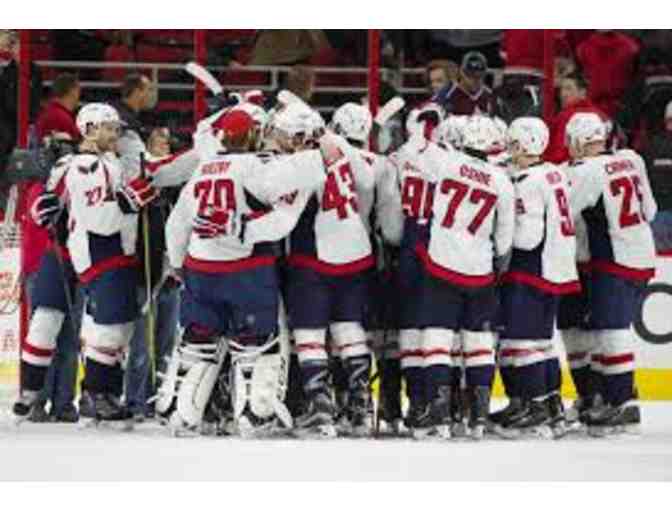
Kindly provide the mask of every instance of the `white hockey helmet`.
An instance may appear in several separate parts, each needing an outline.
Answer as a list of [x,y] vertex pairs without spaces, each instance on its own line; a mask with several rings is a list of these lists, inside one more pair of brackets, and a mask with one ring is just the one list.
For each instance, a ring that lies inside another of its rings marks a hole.
[[463,137],[463,147],[486,153],[492,151],[495,147],[499,135],[498,130],[493,120],[489,117],[478,115],[474,115],[469,117],[464,126],[462,131]]
[[468,118],[469,117],[462,115],[449,115],[446,119],[442,121],[433,134],[433,141],[458,149],[462,148],[463,140],[462,130]]
[[493,117],[492,119],[495,127],[497,136],[492,149],[490,149],[494,152],[501,152],[506,150],[507,131],[508,127],[505,121],[499,117]]
[[324,122],[319,113],[299,103],[292,103],[275,113],[271,122],[274,135],[283,138],[293,146],[303,145],[309,140],[319,137],[324,130],[325,126]]
[[509,145],[516,144],[526,154],[532,156],[541,156],[547,148],[549,141],[549,132],[548,128],[542,119],[535,117],[520,117],[513,121],[507,132],[507,142]]
[[565,141],[567,146],[576,146],[581,147],[591,142],[606,141],[608,137],[607,124],[595,113],[586,113],[577,113],[572,116],[567,124],[565,131]]
[[367,143],[373,122],[372,116],[367,108],[359,104],[349,102],[344,104],[336,110],[332,118],[331,127],[335,133],[347,138],[363,143]]
[[99,128],[104,124],[108,124],[114,128],[118,128],[120,124],[120,119],[116,110],[111,106],[105,103],[90,103],[81,108],[76,119],[76,124],[83,138],[94,140],[98,137]]
[[434,129],[440,125],[444,117],[443,109],[436,103],[430,102],[410,111],[406,120],[406,131],[409,138],[413,136],[423,136],[428,139],[432,139]]

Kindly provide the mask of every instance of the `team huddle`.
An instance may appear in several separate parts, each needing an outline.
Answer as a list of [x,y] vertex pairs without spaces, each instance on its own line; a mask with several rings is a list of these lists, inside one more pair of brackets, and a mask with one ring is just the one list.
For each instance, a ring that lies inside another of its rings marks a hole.
[[[167,276],[181,282],[180,331],[157,395],[156,412],[174,435],[216,433],[244,436],[369,437],[383,428],[390,434],[442,441],[455,437],[559,437],[582,429],[599,436],[632,431],[641,423],[634,380],[634,338],[631,327],[645,285],[655,271],[655,249],[649,224],[657,212],[642,158],[631,150],[608,150],[608,128],[598,115],[578,112],[567,125],[566,141],[571,161],[560,166],[543,162],[550,131],[541,119],[523,116],[508,126],[487,116],[448,116],[433,102],[411,109],[405,121],[405,143],[386,155],[368,151],[372,128],[379,130],[396,110],[384,107],[374,121],[368,109],[350,102],[337,109],[328,127],[316,111],[291,94],[280,92],[277,106],[268,112],[244,97],[198,123],[190,151],[147,163],[141,149],[117,155],[121,127],[116,110],[100,102],[84,106],[76,118],[83,140],[78,152],[56,161],[44,191],[30,212],[37,223],[53,231],[52,248],[42,259],[54,276],[65,270],[85,289],[87,302],[81,331],[85,371],[79,408],[81,416],[96,422],[129,422],[123,399],[123,359],[138,312],[136,243],[141,212],[156,200],[160,187],[183,186],[166,224]],[[18,421],[28,416],[42,387],[67,310],[68,290],[56,276],[37,288],[27,343],[22,353],[21,396],[12,409]],[[560,398],[561,370],[553,344],[556,328],[561,334],[579,399],[566,411]],[[503,409],[491,413],[490,399],[496,369],[500,374],[510,403]],[[379,374],[378,400],[372,403],[371,375]]]

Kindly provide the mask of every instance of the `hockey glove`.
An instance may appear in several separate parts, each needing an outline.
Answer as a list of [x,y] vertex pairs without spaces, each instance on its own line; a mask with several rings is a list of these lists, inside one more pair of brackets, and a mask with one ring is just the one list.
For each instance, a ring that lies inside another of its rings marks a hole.
[[193,225],[193,229],[197,236],[203,239],[211,239],[224,236],[236,237],[243,243],[245,222],[243,217],[235,214],[232,210],[215,210],[208,214],[199,214],[194,220]]
[[44,191],[37,199],[31,208],[31,217],[38,226],[46,228],[55,225],[60,214],[61,210],[60,200],[56,194],[52,192]]
[[120,207],[124,213],[136,213],[149,204],[159,196],[158,191],[153,187],[150,179],[138,177],[125,184],[117,193],[117,199]]

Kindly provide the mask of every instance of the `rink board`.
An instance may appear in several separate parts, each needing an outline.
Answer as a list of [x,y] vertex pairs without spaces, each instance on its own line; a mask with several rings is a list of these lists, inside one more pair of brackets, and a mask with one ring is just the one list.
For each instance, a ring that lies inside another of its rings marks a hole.
[[[638,368],[636,378],[641,398],[655,400],[672,400],[672,257],[658,257],[658,265],[655,279],[648,285],[646,297],[643,304],[641,318],[635,326],[637,337],[637,347],[636,352]],[[18,247],[0,251],[0,398],[16,390],[18,378],[20,309],[16,283],[19,277],[20,255]],[[568,372],[565,367],[563,381],[563,395],[572,398],[575,394]],[[498,377],[495,384],[494,395],[503,395],[501,382]],[[558,337],[556,343],[561,359],[565,359],[562,343]]]

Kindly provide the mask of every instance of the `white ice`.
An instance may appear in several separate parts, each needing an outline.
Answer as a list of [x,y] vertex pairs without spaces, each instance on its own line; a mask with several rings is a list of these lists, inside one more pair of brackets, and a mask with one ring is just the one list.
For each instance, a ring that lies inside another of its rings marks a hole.
[[312,480],[329,481],[334,480],[435,481],[444,480],[533,481],[672,480],[672,403],[643,403],[643,434],[637,438],[591,439],[577,436],[557,441],[532,440],[518,441],[487,440],[480,442],[419,443],[408,439],[356,440],[346,439],[324,440],[247,440],[227,438],[171,438],[155,423],[142,424],[132,432],[86,429],[67,424],[39,424],[25,423],[16,429],[5,417],[7,407],[3,406],[3,420],[0,424],[0,481],[161,481],[271,480],[292,481]]

